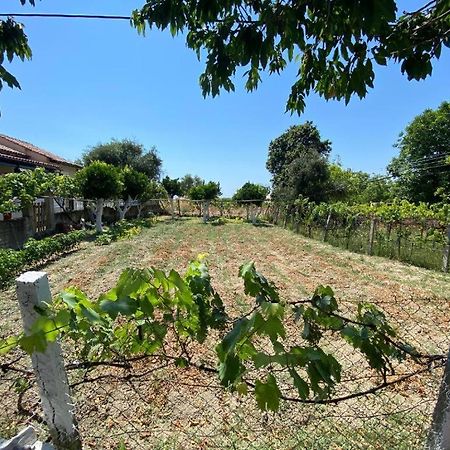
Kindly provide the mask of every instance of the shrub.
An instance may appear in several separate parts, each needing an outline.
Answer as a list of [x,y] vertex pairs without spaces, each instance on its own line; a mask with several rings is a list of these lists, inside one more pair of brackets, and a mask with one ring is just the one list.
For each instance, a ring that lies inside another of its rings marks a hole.
[[58,256],[73,250],[84,238],[87,232],[83,231],[72,231],[71,233],[56,235],[39,240],[31,238],[26,241],[22,250],[0,249],[0,286],[4,286],[16,275],[20,272],[34,265],[40,264],[56,256]]

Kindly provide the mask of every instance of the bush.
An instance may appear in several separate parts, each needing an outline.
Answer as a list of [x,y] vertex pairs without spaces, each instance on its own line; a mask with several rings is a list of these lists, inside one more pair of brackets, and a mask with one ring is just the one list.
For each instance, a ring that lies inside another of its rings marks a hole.
[[31,238],[26,241],[22,250],[0,249],[0,287],[5,285],[16,275],[20,272],[34,265],[41,264],[49,259],[66,253],[72,250],[85,238],[86,231],[72,231],[71,233],[56,235],[39,240]]
[[107,245],[118,240],[129,239],[141,233],[143,228],[148,228],[152,226],[154,222],[154,218],[148,218],[144,219],[128,220],[123,220],[118,222],[106,230],[101,234],[99,234],[95,242],[98,245]]

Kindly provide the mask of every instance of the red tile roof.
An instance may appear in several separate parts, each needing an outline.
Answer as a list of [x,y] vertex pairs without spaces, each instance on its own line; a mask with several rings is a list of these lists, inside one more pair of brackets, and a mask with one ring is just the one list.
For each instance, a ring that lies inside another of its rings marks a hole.
[[67,160],[47,151],[35,146],[32,144],[0,133],[0,137],[1,137],[9,141],[27,149],[31,151],[39,154],[44,156],[48,158],[52,161],[69,165],[77,167],[81,167],[80,165]]
[[16,163],[21,163],[27,165],[43,167],[51,169],[58,170],[59,168],[58,164],[46,163],[44,162],[31,159],[28,157],[21,157],[8,154],[4,153],[2,149],[0,149],[0,160],[9,161]]

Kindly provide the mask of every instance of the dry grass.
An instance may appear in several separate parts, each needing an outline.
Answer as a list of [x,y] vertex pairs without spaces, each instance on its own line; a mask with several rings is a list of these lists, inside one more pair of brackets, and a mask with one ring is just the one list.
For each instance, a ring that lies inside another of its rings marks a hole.
[[[216,378],[193,369],[158,368],[160,362],[145,362],[133,368],[134,375],[144,374],[154,367],[156,371],[141,377],[117,380],[123,374],[121,370],[98,372],[94,375],[111,375],[106,381],[80,385],[74,391],[85,448],[117,448],[122,441],[127,449],[142,448],[192,449],[199,448],[286,448],[349,449],[353,448],[394,449],[420,448],[435,398],[440,375],[438,370],[377,396],[344,403],[338,406],[319,407],[285,404],[279,414],[259,414],[252,400],[226,393],[218,387]],[[74,284],[94,298],[111,288],[124,268],[156,266],[163,269],[174,268],[182,271],[188,261],[200,253],[207,253],[213,284],[233,314],[243,313],[248,302],[243,293],[242,282],[237,276],[239,265],[248,260],[254,260],[258,269],[277,284],[284,298],[292,300],[310,294],[318,284],[331,285],[346,309],[362,300],[375,303],[384,309],[405,338],[426,352],[443,352],[447,350],[449,331],[450,276],[384,259],[354,254],[300,236],[279,228],[254,226],[242,223],[230,223],[220,226],[203,225],[196,219],[162,222],[133,239],[102,247],[86,244],[77,252],[45,267],[54,293]],[[34,422],[25,413],[17,410],[18,395],[11,387],[18,376],[6,373],[0,391],[6,403],[0,414],[0,435],[11,434],[26,422]],[[20,328],[20,318],[13,290],[0,292],[0,337]],[[334,349],[344,357],[344,367],[355,376],[361,362],[342,347]],[[34,388],[24,393],[20,404],[39,414]],[[84,373],[70,372],[71,381],[77,381]],[[366,386],[368,380],[362,380],[353,386]]]

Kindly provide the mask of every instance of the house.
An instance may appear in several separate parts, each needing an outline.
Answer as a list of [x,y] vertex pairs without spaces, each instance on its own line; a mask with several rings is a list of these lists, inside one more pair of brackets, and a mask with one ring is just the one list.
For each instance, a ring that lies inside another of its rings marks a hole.
[[35,146],[27,142],[6,135],[0,134],[0,175],[11,172],[15,172],[28,169],[34,169],[40,167],[52,172],[56,172],[67,175],[73,175],[81,166],[58,156],[48,151]]

